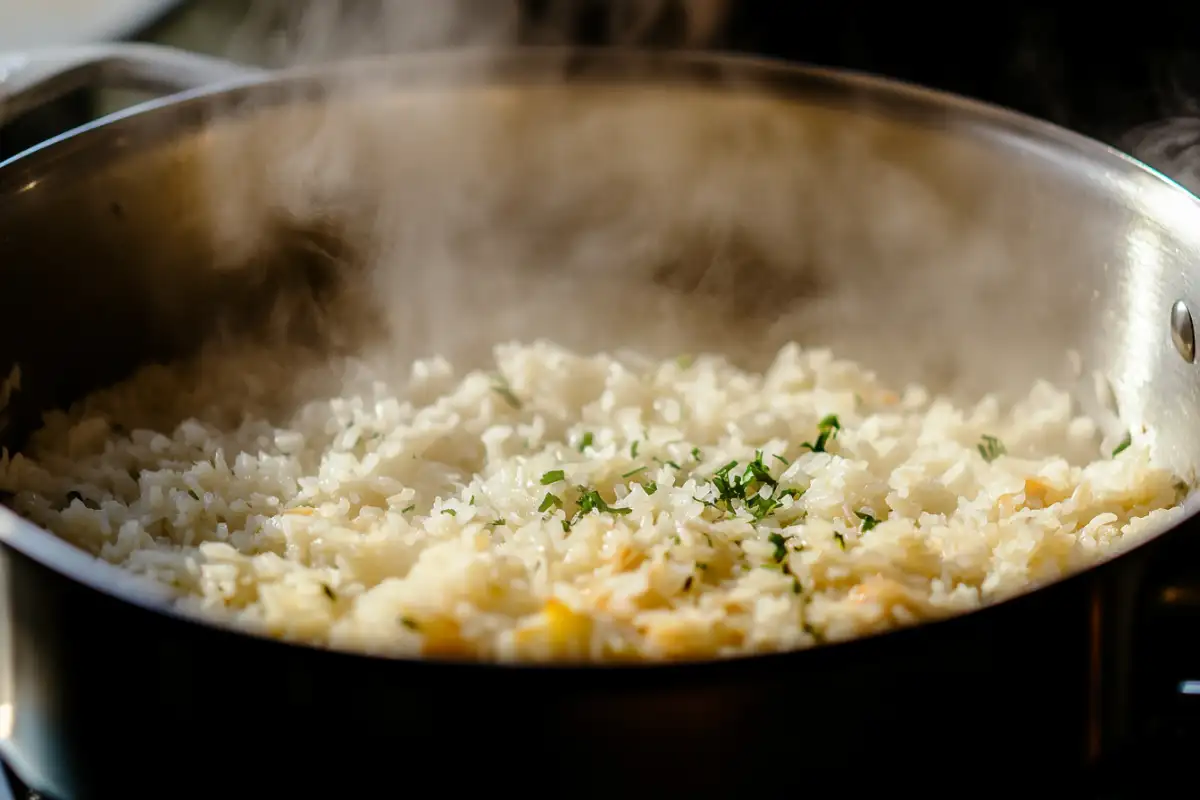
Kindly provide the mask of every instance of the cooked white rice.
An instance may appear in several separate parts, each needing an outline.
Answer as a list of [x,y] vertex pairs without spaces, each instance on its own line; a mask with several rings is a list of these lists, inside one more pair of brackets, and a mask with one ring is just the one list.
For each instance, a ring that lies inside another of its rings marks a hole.
[[[228,374],[191,373],[187,392],[177,374],[157,367],[62,414],[51,415],[24,455],[0,456],[0,487],[26,516],[96,555],[177,589],[183,608],[278,637],[374,652],[504,660],[701,658],[807,647],[978,608],[1103,559],[1179,514],[1182,487],[1171,474],[1152,465],[1144,441],[1104,442],[1094,421],[1075,414],[1068,394],[1041,383],[1010,410],[991,397],[966,410],[915,386],[894,394],[861,368],[822,351],[785,347],[765,374],[747,373],[716,357],[658,362],[631,356],[580,356],[546,343],[498,347],[496,370],[459,375],[442,359],[420,362],[400,395],[380,382],[360,393],[309,402],[277,427],[263,414],[232,423],[273,389],[269,380],[231,391]],[[182,395],[197,416],[164,430],[126,429],[162,410],[163,398]]]

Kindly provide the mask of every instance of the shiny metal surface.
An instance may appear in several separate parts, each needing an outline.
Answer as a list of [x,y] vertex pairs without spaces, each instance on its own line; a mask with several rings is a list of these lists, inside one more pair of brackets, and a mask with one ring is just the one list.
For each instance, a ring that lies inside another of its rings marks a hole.
[[1172,340],[1179,354],[1189,363],[1195,362],[1195,334],[1193,320],[1190,310],[1185,302],[1181,300],[1172,305],[1170,321]]
[[[107,120],[0,166],[0,375],[19,362],[23,378],[2,441],[15,449],[42,413],[149,360],[171,359],[226,331],[256,329],[330,349],[387,347],[398,365],[435,351],[472,362],[497,339],[547,337],[585,350],[630,346],[664,354],[709,349],[760,364],[785,340],[832,348],[897,382],[918,381],[970,398],[991,390],[1013,397],[1041,378],[1073,381],[1085,406],[1120,411],[1111,435],[1147,427],[1156,458],[1192,478],[1200,464],[1200,375],[1177,351],[1167,321],[1177,300],[1196,308],[1200,257],[1200,201],[1141,164],[1069,132],[977,103],[872,78],[737,59],[549,52],[435,56],[350,66],[335,72],[286,74],[222,92],[197,92]],[[63,607],[128,614],[140,642],[171,642],[153,657],[173,670],[219,648],[250,647],[307,688],[346,684],[313,676],[355,674],[354,687],[406,686],[386,669],[426,667],[322,653],[181,624],[161,597],[0,508],[0,544],[21,572],[26,620],[61,593]],[[921,681],[959,642],[974,641],[975,666],[1024,657],[993,642],[1028,641],[1028,619],[1070,620],[1099,601],[1103,569],[985,613],[995,628],[972,629],[963,618],[811,653],[688,669],[761,669],[762,680],[728,680],[732,709],[778,709],[744,697],[794,658],[816,665],[873,713],[901,696],[891,682]],[[13,735],[46,787],[78,778],[53,746],[68,716],[49,691],[21,696]],[[32,640],[44,661],[0,668],[36,688],[50,663],[65,677],[86,632]],[[833,663],[839,651],[883,646],[878,640],[911,644],[911,675],[852,677],[876,662]],[[1076,685],[1068,656],[1091,638],[1124,659],[1129,650],[1064,623],[1039,641],[1062,644],[1055,688]],[[595,681],[628,682],[625,712],[648,702],[633,670],[585,670]],[[206,702],[207,668],[185,694],[164,686],[182,719]],[[1096,709],[1125,708],[1121,678],[1106,678]],[[534,671],[465,666],[504,684]],[[292,704],[299,710],[329,707],[316,688]],[[598,689],[587,714],[612,706],[612,692]],[[1073,730],[1078,715],[1073,704],[1061,730]],[[1014,702],[1004,685],[981,690]],[[410,711],[421,696],[389,700]],[[1124,634],[1120,615],[1097,614]],[[43,573],[74,579],[52,588]],[[1143,548],[1118,560],[1141,564]],[[366,715],[371,702],[346,703]]]
[[[966,396],[1021,393],[1037,379],[1075,380],[1084,405],[1100,407],[1095,386],[1108,384],[1124,427],[1151,429],[1155,456],[1191,478],[1200,462],[1200,375],[1179,357],[1163,324],[1176,300],[1199,303],[1194,264],[1200,263],[1200,203],[1190,194],[1116,151],[1052,126],[967,100],[867,77],[739,59],[543,51],[511,54],[436,55],[276,77],[235,89],[167,101],[63,138],[0,168],[0,256],[7,288],[0,302],[0,373],[20,362],[26,384],[12,411],[31,423],[45,403],[58,403],[143,361],[181,353],[215,328],[281,300],[310,324],[289,328],[360,348],[387,340],[398,363],[436,351],[472,360],[498,339],[549,337],[586,350],[631,345],[658,352],[712,349],[757,362],[789,339],[861,360],[894,382],[919,381]],[[41,551],[43,536],[9,518],[5,536]]]
[[135,43],[105,43],[68,47],[47,48],[23,52],[0,52],[0,124],[80,88],[106,86],[144,89],[160,93],[169,93],[246,77],[259,71],[206,56],[166,47]]

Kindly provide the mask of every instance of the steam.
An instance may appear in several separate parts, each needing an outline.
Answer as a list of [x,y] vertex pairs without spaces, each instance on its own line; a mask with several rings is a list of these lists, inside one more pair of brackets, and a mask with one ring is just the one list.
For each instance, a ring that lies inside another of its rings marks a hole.
[[1135,157],[1176,181],[1193,193],[1200,193],[1200,118],[1176,117],[1141,126],[1125,136],[1124,148]]
[[[326,352],[367,358],[379,376],[401,381],[414,358],[439,355],[469,367],[483,364],[497,341],[545,338],[587,352],[631,347],[659,356],[711,350],[760,368],[783,343],[794,340],[863,361],[897,384],[912,381],[973,396],[996,390],[1024,391],[1036,377],[1057,377],[1084,328],[1092,295],[1084,283],[1062,280],[1060,271],[1090,273],[1098,255],[1079,242],[1108,241],[1080,230],[1079,202],[1032,170],[1014,170],[1011,152],[987,151],[947,130],[909,126],[847,106],[784,102],[760,84],[760,75],[744,64],[626,55],[575,57],[579,30],[598,30],[606,42],[687,48],[718,40],[727,5],[717,0],[529,3],[432,0],[390,3],[263,4],[247,30],[283,14],[275,61],[306,65],[400,53],[410,58],[330,71],[285,85],[284,96],[243,101],[205,138],[202,181],[220,268],[254,286],[280,285],[278,308],[265,316],[275,337],[319,342]],[[513,43],[559,44],[518,64],[504,57]],[[1017,285],[1026,301],[997,303]]]
[[454,48],[505,47],[516,45],[565,46],[577,45],[658,46],[691,49],[716,45],[728,11],[728,0],[257,0],[231,49],[231,55],[286,66]]

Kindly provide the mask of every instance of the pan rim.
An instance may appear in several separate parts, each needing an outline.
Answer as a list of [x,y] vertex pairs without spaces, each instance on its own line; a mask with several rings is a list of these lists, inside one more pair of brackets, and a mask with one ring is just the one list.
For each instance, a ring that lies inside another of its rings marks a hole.
[[[698,79],[694,87],[703,89],[706,79],[732,77],[746,81],[729,87],[735,92],[763,87],[781,87],[780,102],[801,102],[819,91],[862,97],[916,113],[920,119],[968,124],[990,136],[1006,136],[1028,146],[1056,148],[1065,157],[1135,173],[1142,172],[1195,199],[1187,189],[1124,152],[1062,127],[1003,107],[903,81],[861,72],[740,54],[548,47],[531,47],[498,52],[488,49],[448,50],[342,62],[333,65],[294,68],[215,84],[148,101],[62,133],[0,163],[0,203],[73,148],[88,148],[92,135],[112,131],[222,102],[254,98],[273,89],[313,86],[340,75],[369,73],[389,78],[415,71],[446,75],[447,69],[480,66],[551,80],[545,85],[562,85],[564,63],[597,67],[600,80],[649,87],[661,82],[654,69]],[[919,636],[934,636],[976,623],[980,614],[995,613],[1106,573],[1152,542],[1182,533],[1200,510],[1200,493],[1193,492],[1183,504],[1184,517],[1088,568],[965,613],[800,650],[747,654],[715,659],[630,662],[529,662],[455,661],[368,653],[293,642],[246,630],[182,610],[170,602],[171,592],[83,552],[0,504],[0,543],[67,579],[102,594],[172,620],[275,647],[293,649],[330,658],[375,662],[411,669],[450,669],[535,676],[540,681],[552,674],[603,676],[653,675],[664,682],[748,667],[772,669],[800,658],[869,658],[873,648],[893,647]],[[179,125],[150,126],[166,142],[191,128],[202,129],[212,120],[195,114]],[[271,107],[305,99],[293,93]],[[490,75],[480,85],[505,85]],[[463,88],[443,82],[443,91]]]

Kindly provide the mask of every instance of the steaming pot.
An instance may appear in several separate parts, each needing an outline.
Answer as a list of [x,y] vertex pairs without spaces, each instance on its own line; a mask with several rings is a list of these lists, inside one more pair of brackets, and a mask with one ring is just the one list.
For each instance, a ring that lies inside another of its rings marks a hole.
[[[546,336],[571,346],[715,349],[750,361],[790,339],[827,346],[895,381],[920,381],[967,395],[1024,390],[1037,377],[1075,381],[1081,396],[1155,432],[1154,457],[1193,478],[1200,463],[1200,377],[1192,316],[1200,306],[1200,202],[1169,180],[1116,151],[1056,127],[984,104],[862,75],[732,57],[548,50],[423,55],[261,75],[150,46],[116,46],[0,60],[0,117],[36,106],[67,88],[102,78],[180,92],[69,132],[0,165],[0,375],[19,362],[24,380],[2,423],[4,444],[15,450],[44,409],[59,407],[147,361],[178,357],[230,326],[252,333],[264,307],[294,297],[291,334],[331,348],[369,342],[377,316],[405,319],[404,359],[443,342],[467,356],[495,338]],[[971,615],[809,651],[705,663],[634,666],[503,666],[369,657],[256,638],[181,616],[162,598],[0,507],[0,747],[22,778],[50,798],[182,795],[378,791],[426,780],[454,790],[501,789],[546,794],[793,795],[823,778],[927,787],[960,773],[985,787],[1101,776],[1136,762],[1140,780],[1161,775],[1194,729],[1200,664],[1200,546],[1189,500],[1189,520],[1105,564]],[[403,279],[384,301],[355,287],[390,271]],[[339,323],[331,329],[307,325],[325,310]]]

